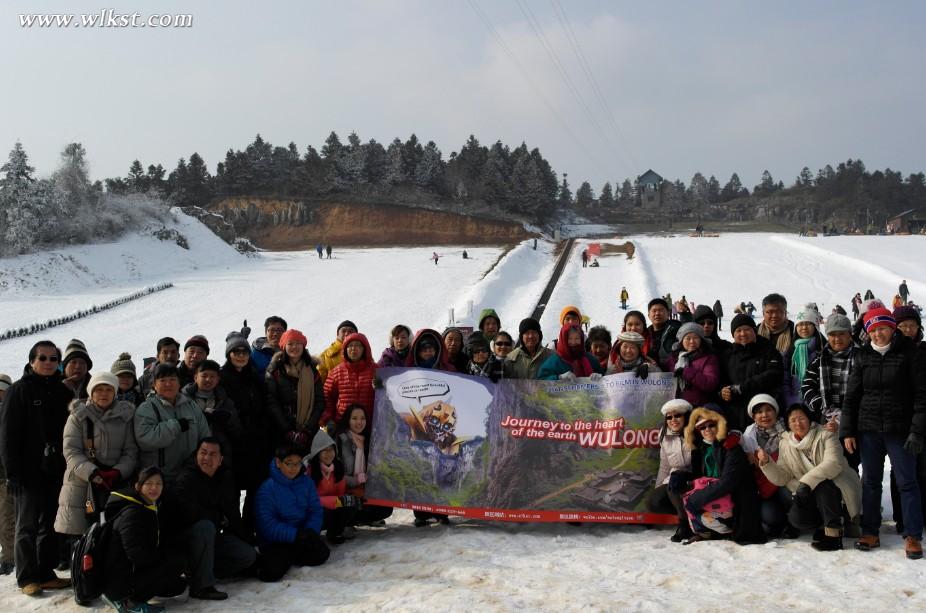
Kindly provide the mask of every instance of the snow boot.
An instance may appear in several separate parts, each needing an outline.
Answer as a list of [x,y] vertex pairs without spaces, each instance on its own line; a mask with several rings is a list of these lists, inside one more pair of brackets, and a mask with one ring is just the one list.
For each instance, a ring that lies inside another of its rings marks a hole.
[[907,558],[915,560],[921,559],[923,557],[923,553],[921,539],[913,536],[908,536],[904,538],[905,544],[905,553]]
[[823,528],[823,535],[812,543],[812,547],[818,551],[837,551],[843,549],[842,536],[841,530],[837,528]]
[[855,543],[855,549],[862,551],[870,551],[876,548],[880,547],[880,538],[876,535],[862,535]]
[[692,537],[693,533],[690,527],[687,523],[679,524],[674,534],[670,537],[670,541],[674,543],[679,543],[684,541]]

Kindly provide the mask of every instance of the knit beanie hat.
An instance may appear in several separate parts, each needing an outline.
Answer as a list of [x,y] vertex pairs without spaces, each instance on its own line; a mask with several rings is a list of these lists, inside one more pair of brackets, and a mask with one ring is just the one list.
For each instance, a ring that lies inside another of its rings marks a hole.
[[488,340],[484,334],[479,331],[475,331],[466,339],[466,351],[469,356],[472,356],[475,351],[482,349],[486,351],[490,351],[490,345]]
[[5,374],[0,373],[0,391],[7,390],[12,384],[12,380],[10,376]]
[[242,348],[246,350],[250,350],[250,347],[248,343],[247,338],[238,331],[231,331],[226,337],[225,356],[227,357],[235,348]]
[[808,305],[798,311],[793,322],[796,324],[804,322],[813,324],[815,327],[818,326],[821,318],[817,310]]
[[735,316],[732,321],[730,327],[731,334],[735,332],[739,327],[748,326],[755,330],[756,328],[756,323],[752,317],[744,313],[740,313]]
[[354,330],[354,331],[358,331],[356,324],[349,320],[344,320],[337,326],[336,333],[340,331],[343,327],[348,327]]
[[878,299],[874,298],[863,302],[860,309],[860,315],[864,315],[868,311],[875,308],[884,308],[883,302]]
[[202,348],[205,352],[207,356],[210,351],[209,343],[205,336],[201,335],[194,335],[187,340],[183,348],[184,352],[190,347],[197,347]]
[[92,395],[94,388],[100,385],[108,385],[116,391],[119,389],[118,380],[115,374],[106,371],[102,371],[93,375],[88,383],[87,390],[88,395]]
[[779,406],[777,400],[772,396],[768,394],[757,394],[748,402],[747,415],[752,418],[755,408],[762,404],[770,404],[775,410],[777,414],[779,411]]
[[571,313],[576,314],[581,321],[582,316],[581,312],[579,308],[573,305],[568,305],[562,309],[559,318],[560,326],[564,325],[564,321],[567,315]]
[[918,326],[922,326],[921,316],[915,307],[911,306],[902,306],[894,309],[892,316],[898,325],[904,321],[915,320]]
[[117,360],[112,365],[110,371],[113,375],[127,374],[136,375],[136,367],[131,358],[131,354],[124,352],[119,355]]
[[85,360],[88,370],[92,369],[93,364],[90,358],[84,343],[78,339],[71,339],[68,343],[64,352],[62,362],[62,366],[67,364],[71,360],[75,358],[81,358]]
[[863,318],[864,328],[867,334],[877,326],[889,326],[892,330],[896,328],[896,322],[890,311],[883,307],[871,309],[866,312]]
[[528,317],[522,320],[519,325],[519,339],[528,331],[534,330],[539,334],[541,341],[543,337],[541,328],[539,323],[536,319]]
[[702,304],[696,308],[693,314],[693,321],[700,324],[707,319],[714,320],[716,323],[717,317],[710,306]]
[[637,345],[642,347],[645,341],[644,337],[640,334],[636,332],[628,331],[620,332],[617,336],[617,342],[629,342]]
[[665,416],[672,412],[680,412],[687,413],[692,411],[693,407],[689,402],[683,399],[673,399],[668,401],[662,406],[661,411],[662,415]]
[[322,451],[327,448],[335,445],[334,441],[324,429],[320,429],[313,438],[308,459],[311,460]]
[[294,328],[290,328],[281,335],[279,345],[281,348],[285,348],[286,344],[290,342],[296,342],[300,343],[307,348],[308,342],[306,336],[300,331]]
[[705,335],[703,327],[700,324],[689,322],[682,325],[678,330],[675,338],[680,342],[689,334],[695,334],[704,341]]
[[838,332],[851,332],[852,324],[847,316],[834,313],[827,318],[825,324],[825,332],[828,334]]

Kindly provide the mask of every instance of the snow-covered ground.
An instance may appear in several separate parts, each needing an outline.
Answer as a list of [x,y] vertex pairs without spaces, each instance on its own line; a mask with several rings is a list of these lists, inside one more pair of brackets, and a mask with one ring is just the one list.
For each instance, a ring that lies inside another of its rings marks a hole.
[[[226,603],[168,602],[171,611],[425,610],[533,610],[730,611],[764,609],[877,611],[922,610],[926,603],[926,561],[905,561],[901,541],[886,524],[881,549],[867,555],[850,549],[828,555],[811,550],[808,537],[746,548],[723,542],[682,547],[668,542],[671,530],[624,526],[512,525],[457,519],[451,527],[412,528],[410,512],[398,511],[383,530],[363,529],[356,540],[335,549],[329,562],[320,568],[291,570],[283,582],[266,586],[250,580],[225,585],[232,597]],[[553,245],[541,242],[535,252],[528,242],[507,252],[487,275],[503,248],[468,248],[473,260],[444,257],[436,268],[428,259],[433,249],[335,249],[333,260],[319,261],[314,253],[266,253],[255,259],[240,256],[193,222],[181,219],[191,250],[136,237],[114,243],[0,261],[0,280],[30,276],[30,283],[0,290],[0,329],[17,326],[125,294],[158,281],[174,281],[174,288],[40,335],[62,344],[75,335],[85,341],[100,370],[126,349],[138,359],[153,353],[156,338],[169,334],[181,339],[203,332],[220,348],[226,333],[248,318],[256,335],[264,317],[276,312],[307,333],[312,351],[320,351],[333,339],[337,322],[352,318],[368,334],[377,353],[384,347],[387,330],[396,323],[443,328],[453,307],[459,322],[471,323],[466,306],[497,308],[505,329],[516,331],[518,321],[531,312],[553,266]],[[555,338],[559,309],[574,302],[597,323],[618,331],[622,315],[617,297],[622,285],[629,287],[631,307],[644,309],[649,297],[667,292],[701,303],[721,298],[729,319],[734,302],[751,299],[757,306],[764,295],[776,290],[788,296],[792,311],[805,301],[815,300],[825,315],[837,302],[847,307],[853,293],[870,289],[888,301],[904,277],[915,300],[926,294],[926,240],[922,237],[863,237],[807,238],[769,234],[738,234],[712,238],[630,236],[638,249],[632,261],[619,254],[600,258],[601,267],[582,269],[578,256],[588,241],[579,240],[542,320],[546,341]],[[20,595],[11,577],[0,578],[0,611],[41,610],[81,611],[65,593],[33,599]],[[39,335],[0,343],[0,371],[19,373],[30,346]],[[40,276],[32,272],[44,262],[52,262]],[[75,261],[59,271],[53,262]],[[885,497],[885,517],[890,518],[890,498]]]

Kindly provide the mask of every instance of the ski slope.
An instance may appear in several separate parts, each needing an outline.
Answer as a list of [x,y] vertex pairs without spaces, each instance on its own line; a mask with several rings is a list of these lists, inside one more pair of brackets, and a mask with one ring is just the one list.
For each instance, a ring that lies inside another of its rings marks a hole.
[[[318,568],[292,569],[278,585],[246,581],[224,584],[231,597],[225,604],[179,599],[166,602],[171,611],[424,611],[523,610],[740,611],[748,609],[875,611],[922,610],[926,603],[926,562],[905,561],[901,541],[889,523],[882,529],[882,548],[867,555],[850,549],[826,555],[811,550],[808,537],[743,548],[726,542],[680,546],[669,542],[670,530],[625,526],[513,525],[455,519],[452,527],[413,528],[409,511],[398,511],[384,529],[362,529],[356,541],[335,548],[328,563]],[[189,251],[142,237],[0,261],[0,278],[14,283],[1,290],[0,328],[12,327],[118,296],[155,282],[174,281],[174,288],[37,336],[0,342],[0,371],[19,374],[31,344],[45,336],[62,345],[73,336],[85,341],[98,370],[107,367],[120,351],[129,350],[137,361],[153,352],[157,337],[207,334],[220,361],[226,333],[248,318],[256,335],[265,316],[278,313],[306,333],[313,353],[329,345],[341,320],[352,319],[367,333],[377,354],[384,348],[388,329],[399,321],[414,328],[447,325],[451,307],[459,324],[468,324],[482,307],[497,309],[504,328],[516,333],[518,321],[531,313],[554,265],[553,244],[541,241],[534,252],[529,242],[511,248],[467,248],[473,259],[443,257],[436,267],[428,258],[434,249],[335,249],[333,260],[319,261],[314,252],[264,253],[256,258],[242,257],[196,224],[177,218],[191,242]],[[805,301],[816,301],[825,315],[837,302],[847,307],[853,293],[870,289],[888,301],[904,277],[915,301],[926,295],[926,237],[803,238],[770,234],[739,234],[712,238],[629,236],[638,249],[633,260],[620,255],[601,257],[599,268],[581,268],[580,253],[590,241],[579,239],[542,319],[545,341],[556,337],[560,307],[575,303],[597,323],[617,332],[623,315],[616,297],[624,284],[631,294],[630,307],[644,310],[650,297],[668,292],[702,304],[721,299],[729,321],[734,303],[778,291],[788,296],[792,312]],[[11,576],[0,578],[0,611],[82,611],[65,592],[31,600],[19,593]],[[885,518],[890,518],[890,498],[885,496]]]

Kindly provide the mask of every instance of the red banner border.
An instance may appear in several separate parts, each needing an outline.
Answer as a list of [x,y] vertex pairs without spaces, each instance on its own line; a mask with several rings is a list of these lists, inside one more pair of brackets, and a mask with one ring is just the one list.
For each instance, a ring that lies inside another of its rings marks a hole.
[[457,517],[495,521],[520,522],[543,522],[547,523],[566,522],[632,524],[671,525],[677,524],[677,517],[673,515],[643,512],[573,511],[549,510],[517,510],[475,507],[457,507],[411,503],[371,498],[366,500],[367,504],[441,514]]

